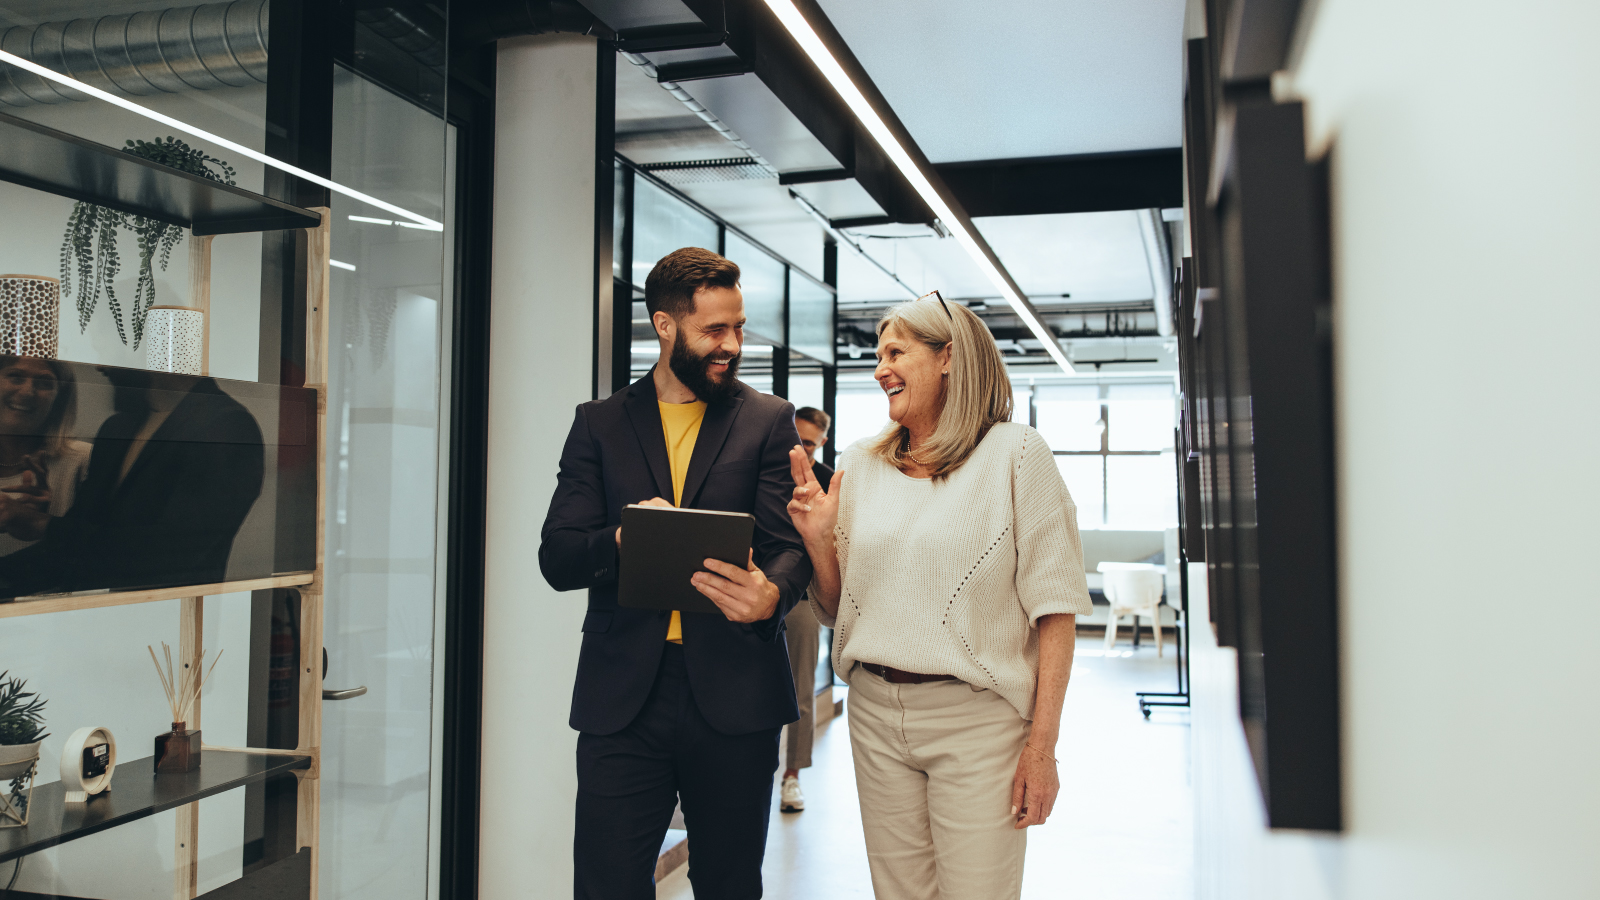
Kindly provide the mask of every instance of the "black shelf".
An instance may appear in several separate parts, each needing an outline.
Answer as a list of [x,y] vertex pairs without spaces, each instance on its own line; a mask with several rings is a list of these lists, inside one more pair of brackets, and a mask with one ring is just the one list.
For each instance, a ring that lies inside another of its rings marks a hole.
[[213,751],[203,751],[201,767],[190,773],[156,775],[153,770],[153,756],[118,763],[113,775],[111,788],[85,803],[68,806],[63,801],[65,790],[59,781],[33,789],[28,827],[0,829],[0,863],[84,837],[282,773],[310,767],[311,757]]
[[70,134],[0,112],[0,180],[189,228],[198,236],[317,227],[321,218],[311,211],[178,170]]

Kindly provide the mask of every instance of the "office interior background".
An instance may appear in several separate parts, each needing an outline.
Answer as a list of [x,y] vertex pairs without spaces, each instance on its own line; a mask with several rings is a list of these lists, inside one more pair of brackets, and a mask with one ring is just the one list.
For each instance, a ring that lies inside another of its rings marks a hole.
[[[787,0],[221,0],[14,0],[0,14],[0,316],[7,355],[53,358],[77,379],[78,438],[110,415],[117,371],[166,372],[168,392],[211,378],[261,425],[265,475],[218,577],[115,584],[0,597],[0,668],[47,701],[28,824],[0,821],[0,875],[17,898],[499,898],[563,896],[570,883],[575,734],[566,726],[584,602],[545,585],[534,554],[572,407],[643,377],[657,356],[641,289],[654,260],[683,245],[715,249],[740,265],[748,319],[742,376],[751,386],[834,414],[824,459],[885,425],[886,404],[871,375],[878,315],[932,289],[980,314],[1005,354],[1021,420],[1042,433],[1077,504],[1090,587],[1102,588],[1101,563],[1161,566],[1167,590],[1157,618],[1105,645],[1106,605],[1083,621],[1062,738],[1062,797],[1051,823],[1033,832],[1025,897],[1347,900],[1599,896],[1597,726],[1583,705],[1600,663],[1585,647],[1596,523],[1595,291],[1586,249],[1595,243],[1599,6],[1550,0],[1513,7],[1400,0],[1154,0],[1140,3]],[[806,813],[774,819],[766,872],[769,897],[869,896],[843,718],[822,715]],[[151,742],[172,724],[150,661],[162,646],[214,668],[187,723],[204,734],[203,772],[151,789]],[[94,807],[68,803],[57,760],[85,726],[114,734],[120,769]],[[688,896],[678,832],[663,850],[658,897]],[[814,690],[847,706],[822,646]],[[25,343],[42,308],[51,347]]]

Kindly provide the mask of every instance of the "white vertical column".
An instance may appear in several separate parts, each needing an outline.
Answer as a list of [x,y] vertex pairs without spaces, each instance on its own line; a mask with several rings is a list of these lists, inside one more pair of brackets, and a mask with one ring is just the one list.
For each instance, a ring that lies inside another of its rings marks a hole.
[[540,528],[554,488],[560,452],[576,404],[590,399],[592,379],[595,184],[594,141],[597,48],[594,39],[569,34],[507,39],[499,43],[496,96],[495,193],[491,316],[486,575],[484,626],[480,896],[485,900],[509,900],[565,890],[571,879],[576,734],[567,724],[586,598],[582,592],[557,594],[541,578],[536,554]]

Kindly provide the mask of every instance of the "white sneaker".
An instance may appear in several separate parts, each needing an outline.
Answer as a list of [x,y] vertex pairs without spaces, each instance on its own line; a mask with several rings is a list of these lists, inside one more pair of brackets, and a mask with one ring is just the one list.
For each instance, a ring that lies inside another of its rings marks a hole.
[[781,785],[780,798],[780,810],[785,813],[803,811],[805,807],[804,799],[797,776],[788,776],[783,778]]

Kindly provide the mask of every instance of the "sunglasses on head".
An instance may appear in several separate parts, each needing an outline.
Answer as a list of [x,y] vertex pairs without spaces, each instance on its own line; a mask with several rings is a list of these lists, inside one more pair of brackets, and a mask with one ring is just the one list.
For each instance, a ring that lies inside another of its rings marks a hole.
[[936,290],[917,298],[915,302],[919,302],[930,297],[937,299],[943,309],[953,323],[953,315],[950,310],[940,292]]

